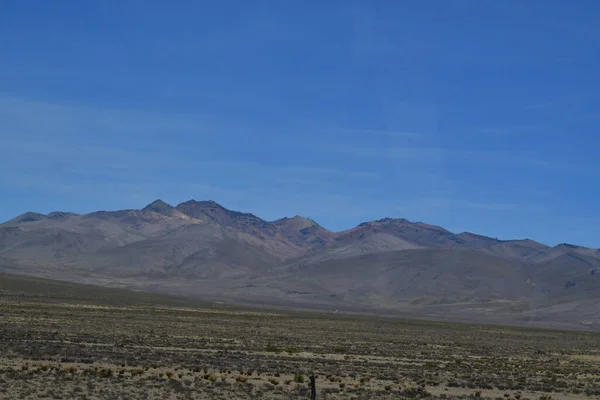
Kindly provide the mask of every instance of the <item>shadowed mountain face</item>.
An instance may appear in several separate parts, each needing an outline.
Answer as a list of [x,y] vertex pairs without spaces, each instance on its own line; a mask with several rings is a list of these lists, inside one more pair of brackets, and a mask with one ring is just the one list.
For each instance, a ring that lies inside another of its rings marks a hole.
[[100,211],[83,215],[65,212],[54,212],[47,215],[29,212],[0,225],[0,271],[114,286],[122,286],[216,299],[273,304],[395,311],[426,309],[472,319],[501,315],[508,321],[516,319],[568,322],[593,326],[600,318],[600,250],[565,244],[550,247],[531,240],[500,240],[471,233],[454,233],[435,225],[389,218],[363,223],[344,232],[331,232],[311,219],[299,216],[266,221],[252,214],[229,210],[213,201],[188,201],[175,206],[157,200],[140,210]]

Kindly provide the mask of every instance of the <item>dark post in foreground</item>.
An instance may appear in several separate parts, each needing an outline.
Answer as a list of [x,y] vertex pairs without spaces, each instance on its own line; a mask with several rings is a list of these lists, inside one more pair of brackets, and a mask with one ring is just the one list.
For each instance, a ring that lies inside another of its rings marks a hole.
[[316,379],[314,375],[312,375],[308,378],[310,379],[311,393],[311,400],[316,400]]

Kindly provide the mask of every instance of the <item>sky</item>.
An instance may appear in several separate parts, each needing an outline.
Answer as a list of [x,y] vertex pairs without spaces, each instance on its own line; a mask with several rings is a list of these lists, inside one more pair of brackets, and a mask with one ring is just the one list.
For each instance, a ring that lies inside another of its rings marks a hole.
[[388,217],[438,224],[455,232],[470,231],[503,239],[530,238],[552,245],[565,242],[600,248],[600,199],[600,23],[600,4],[597,0],[561,1],[438,0],[320,1],[164,1],[146,0],[66,1],[0,0],[0,221],[28,211],[63,211],[84,212],[142,207],[159,198],[174,205],[190,199],[214,200],[230,209],[251,212],[268,220],[300,214],[332,230],[348,229],[364,221]]

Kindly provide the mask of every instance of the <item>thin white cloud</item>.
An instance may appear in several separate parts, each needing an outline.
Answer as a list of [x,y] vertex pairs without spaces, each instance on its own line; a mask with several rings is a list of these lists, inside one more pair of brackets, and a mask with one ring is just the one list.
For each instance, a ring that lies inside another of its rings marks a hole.
[[432,162],[461,163],[472,164],[477,166],[496,165],[519,168],[545,170],[558,172],[599,176],[600,172],[593,168],[566,162],[554,160],[550,161],[540,159],[535,152],[515,151],[481,150],[462,149],[435,147],[415,147],[403,146],[381,147],[333,146],[322,147],[322,150],[362,158],[370,158],[389,159],[398,162],[427,164]]
[[362,134],[369,135],[377,135],[394,137],[401,138],[423,138],[429,136],[428,134],[419,132],[409,131],[397,131],[389,130],[367,129],[348,129],[347,132]]
[[415,205],[418,203],[418,207],[429,210],[442,210],[446,211],[455,210],[473,210],[496,211],[512,211],[521,207],[521,205],[513,203],[492,201],[488,202],[482,201],[474,201],[471,199],[463,199],[454,197],[438,196],[432,196],[426,195],[419,198]]
[[126,110],[104,109],[85,106],[68,106],[60,104],[40,102],[0,94],[0,117],[4,122],[5,135],[52,140],[61,139],[69,139],[75,141],[88,140],[92,133],[123,139],[123,135],[148,138],[152,133],[187,132],[203,133],[208,134],[214,126],[207,116],[196,116],[165,114],[132,110]]
[[[375,170],[315,165],[311,157],[291,157],[286,165],[275,165],[245,160],[239,157],[228,159],[211,155],[210,144],[201,139],[198,149],[176,140],[176,135],[160,136],[164,131],[193,132],[204,137],[221,134],[229,134],[234,127],[227,125],[211,129],[196,116],[105,110],[88,107],[72,107],[0,96],[0,122],[4,129],[0,144],[3,156],[0,160],[0,184],[6,187],[31,190],[80,203],[82,208],[74,211],[87,212],[107,204],[119,204],[123,207],[138,208],[158,197],[177,202],[190,198],[211,199],[224,203],[233,208],[261,213],[268,217],[278,218],[293,213],[309,213],[311,209],[334,216],[349,217],[361,210],[357,208],[358,200],[349,200],[337,192],[342,181],[372,181],[379,178]],[[157,136],[161,139],[151,143],[145,138]]]
[[476,129],[476,133],[480,133],[486,135],[497,136],[520,135],[525,135],[533,133],[539,133],[539,131],[545,127],[541,124],[518,124],[514,125],[501,127],[485,127]]
[[323,150],[350,155],[362,158],[388,158],[403,161],[428,161],[433,158],[439,158],[446,150],[442,149],[432,148],[406,147],[361,147],[340,145],[336,145]]

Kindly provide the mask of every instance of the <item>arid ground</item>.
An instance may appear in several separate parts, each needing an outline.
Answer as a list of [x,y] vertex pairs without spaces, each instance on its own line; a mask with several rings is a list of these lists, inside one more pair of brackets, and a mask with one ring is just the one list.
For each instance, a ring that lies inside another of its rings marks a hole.
[[591,332],[559,331],[348,316],[237,309],[157,295],[0,275],[0,399],[302,399],[310,397],[308,376],[315,373],[319,399],[473,398],[514,399],[568,399],[600,397],[600,335]]

